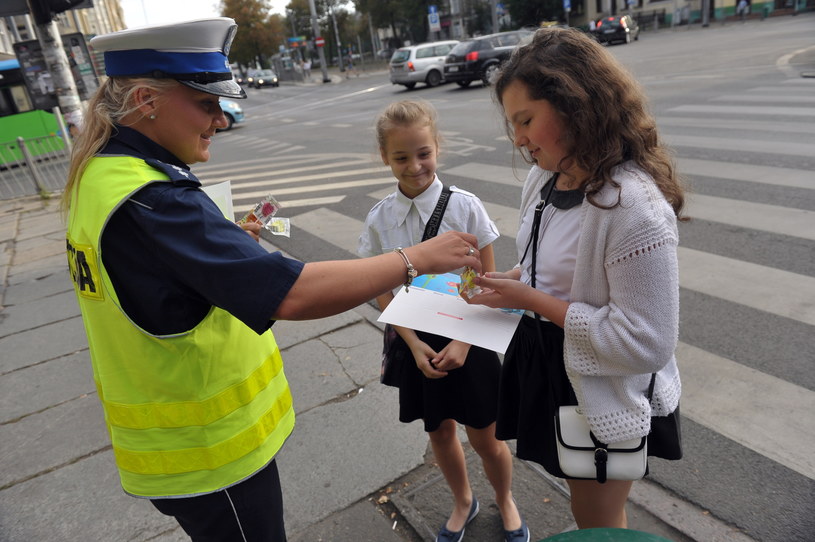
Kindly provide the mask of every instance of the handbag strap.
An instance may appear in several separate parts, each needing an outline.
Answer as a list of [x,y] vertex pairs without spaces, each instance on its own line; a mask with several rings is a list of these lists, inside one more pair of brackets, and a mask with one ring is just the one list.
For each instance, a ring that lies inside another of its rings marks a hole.
[[443,186],[442,191],[435,208],[426,225],[422,239],[424,241],[436,236],[443,216],[446,209],[451,192],[450,188]]
[[[532,253],[531,286],[535,289],[536,261],[536,256],[538,244],[538,238],[541,219],[544,208],[549,204],[551,194],[560,172],[556,172],[550,180],[541,187],[541,199],[535,209],[535,213],[531,229],[530,237],[519,263],[523,263],[529,251],[530,247],[533,243],[535,247]],[[547,193],[544,195],[544,190]]]

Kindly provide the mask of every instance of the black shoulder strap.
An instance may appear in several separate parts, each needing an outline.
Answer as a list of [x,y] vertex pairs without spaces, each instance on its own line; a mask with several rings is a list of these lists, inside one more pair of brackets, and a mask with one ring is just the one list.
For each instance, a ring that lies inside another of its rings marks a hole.
[[436,236],[450,196],[452,191],[447,187],[443,187],[441,194],[434,210],[426,225],[422,239],[424,241]]

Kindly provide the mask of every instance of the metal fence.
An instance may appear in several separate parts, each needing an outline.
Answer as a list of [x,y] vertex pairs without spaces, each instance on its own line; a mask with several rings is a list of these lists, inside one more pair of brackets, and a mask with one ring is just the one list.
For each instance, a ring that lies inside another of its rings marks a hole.
[[0,201],[28,195],[44,195],[62,191],[66,183],[69,166],[70,147],[63,138],[55,135],[42,137],[26,138],[19,137],[16,141],[0,143]]

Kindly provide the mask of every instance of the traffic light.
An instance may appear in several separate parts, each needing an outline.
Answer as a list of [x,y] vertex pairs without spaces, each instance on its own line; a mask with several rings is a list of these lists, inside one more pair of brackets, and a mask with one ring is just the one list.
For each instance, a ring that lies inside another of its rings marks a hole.
[[52,15],[66,11],[84,2],[86,0],[28,0],[30,11],[35,20],[36,24],[46,24],[52,21]]

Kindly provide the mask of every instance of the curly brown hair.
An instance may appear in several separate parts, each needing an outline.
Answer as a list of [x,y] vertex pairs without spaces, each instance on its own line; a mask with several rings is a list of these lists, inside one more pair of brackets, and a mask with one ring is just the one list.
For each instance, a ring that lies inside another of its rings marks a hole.
[[[606,49],[584,33],[576,29],[546,28],[537,31],[529,44],[519,47],[503,66],[494,83],[497,101],[503,108],[503,95],[510,84],[518,80],[526,86],[531,100],[547,100],[566,121],[565,143],[568,150],[563,162],[572,161],[591,175],[580,185],[590,203],[602,208],[593,198],[607,183],[617,187],[611,173],[613,168],[629,160],[634,161],[651,176],[678,217],[684,205],[684,187],[676,171],[670,151],[660,142],[654,117],[648,112],[646,96],[640,85]],[[508,132],[512,138],[511,125],[507,122]],[[533,163],[529,157],[523,156],[528,162]]]

